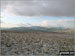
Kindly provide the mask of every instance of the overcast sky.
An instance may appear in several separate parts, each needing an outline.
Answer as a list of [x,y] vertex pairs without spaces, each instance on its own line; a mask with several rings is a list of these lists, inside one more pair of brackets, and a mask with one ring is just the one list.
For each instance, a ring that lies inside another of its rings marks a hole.
[[[1,24],[2,27],[12,27],[21,26],[21,24],[24,26],[30,26],[28,25],[34,26],[38,26],[53,27],[62,27],[73,28],[74,26],[74,2],[75,0],[0,0],[1,5],[0,3],[1,9],[0,8],[1,12],[0,10],[1,14],[1,21],[3,21]],[[7,22],[7,26],[6,23],[5,22]],[[12,24],[11,22],[12,20]]]
[[1,0],[1,4],[2,8],[5,8],[3,9],[11,13],[24,16],[74,16],[74,0]]

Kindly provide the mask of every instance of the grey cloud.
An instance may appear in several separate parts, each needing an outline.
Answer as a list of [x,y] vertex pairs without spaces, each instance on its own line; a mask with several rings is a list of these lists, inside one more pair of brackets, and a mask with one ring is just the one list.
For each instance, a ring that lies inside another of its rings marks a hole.
[[[8,7],[10,10],[9,12],[17,15],[26,16],[65,16],[70,17],[68,16],[73,17],[74,15],[74,0],[10,0],[12,1],[6,0],[7,1],[3,0],[5,1],[2,0],[1,3],[1,7],[5,9],[3,10],[7,10]],[[10,6],[10,7],[9,8],[9,6]]]

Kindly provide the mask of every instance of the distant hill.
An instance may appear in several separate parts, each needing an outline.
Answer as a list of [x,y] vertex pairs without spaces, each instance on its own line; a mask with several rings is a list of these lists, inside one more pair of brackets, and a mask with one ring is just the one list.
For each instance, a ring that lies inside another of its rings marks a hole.
[[33,27],[20,27],[8,28],[0,28],[0,30],[5,30],[14,31],[18,31],[31,32],[39,32],[37,31],[44,32],[57,32],[57,31],[61,32],[66,31],[66,30],[71,31],[71,30],[64,28],[59,27],[55,28],[49,28],[36,26],[31,26]]

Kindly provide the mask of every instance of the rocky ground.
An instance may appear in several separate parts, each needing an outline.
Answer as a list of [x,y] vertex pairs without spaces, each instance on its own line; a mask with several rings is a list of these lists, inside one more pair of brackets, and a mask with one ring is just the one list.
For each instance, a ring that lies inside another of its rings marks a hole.
[[60,33],[62,34],[58,33],[49,33],[35,32],[25,32],[27,33],[21,32],[6,32],[2,31],[1,34],[0,40],[1,38],[0,43],[1,41],[0,46],[0,50],[1,50],[0,54],[3,55],[8,55],[6,56],[10,55],[8,56],[12,55],[16,56],[19,55],[17,56],[21,55],[22,56],[23,55],[28,56],[26,55],[33,56],[47,56],[54,55],[52,56],[60,54],[59,53],[59,51],[74,51],[74,35],[72,34]]

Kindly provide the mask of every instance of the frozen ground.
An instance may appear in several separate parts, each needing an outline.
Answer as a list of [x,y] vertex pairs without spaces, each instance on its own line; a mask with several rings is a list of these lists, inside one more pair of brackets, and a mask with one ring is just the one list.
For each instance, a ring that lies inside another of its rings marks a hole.
[[2,31],[1,34],[0,40],[1,38],[0,43],[1,41],[0,46],[1,44],[0,49],[1,50],[0,54],[4,56],[5,55],[9,56],[7,55],[11,56],[9,55],[18,56],[23,56],[21,55],[28,56],[58,56],[60,50],[61,51],[74,51],[74,35],[73,34],[61,33],[62,34],[58,33],[49,33],[35,32],[25,32],[27,33],[21,32],[8,32]]

